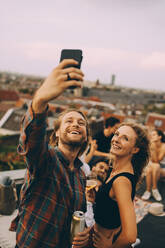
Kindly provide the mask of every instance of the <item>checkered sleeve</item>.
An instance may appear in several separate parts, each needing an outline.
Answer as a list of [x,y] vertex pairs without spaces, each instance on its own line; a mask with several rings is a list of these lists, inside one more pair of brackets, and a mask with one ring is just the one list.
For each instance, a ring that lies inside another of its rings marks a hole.
[[48,108],[47,108],[45,112],[39,114],[35,114],[33,110],[31,105],[30,105],[27,111],[27,112],[23,118],[21,124],[21,131],[18,148],[18,153],[24,156],[26,160],[27,166],[32,174],[40,170],[41,174],[43,172],[44,166],[45,165],[47,164],[46,161],[48,159],[48,146],[46,140],[46,130],[47,124],[46,120]]

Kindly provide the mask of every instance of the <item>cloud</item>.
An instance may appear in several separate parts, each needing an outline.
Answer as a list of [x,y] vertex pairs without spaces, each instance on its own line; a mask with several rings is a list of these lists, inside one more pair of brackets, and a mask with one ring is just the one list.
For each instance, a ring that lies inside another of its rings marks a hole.
[[165,67],[165,53],[161,52],[163,53],[159,52],[154,52],[149,55],[143,58],[142,62],[141,60],[141,65],[143,68],[152,69],[164,69]]

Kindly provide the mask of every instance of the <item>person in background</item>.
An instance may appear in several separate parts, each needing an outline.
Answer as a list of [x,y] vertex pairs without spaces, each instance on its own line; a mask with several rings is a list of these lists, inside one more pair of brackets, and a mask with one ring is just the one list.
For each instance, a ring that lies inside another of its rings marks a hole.
[[165,154],[165,137],[162,131],[157,129],[151,131],[151,156],[150,161],[146,169],[146,190],[142,196],[143,201],[144,200],[148,200],[151,196],[152,195],[156,201],[161,201],[162,199],[161,195],[158,189],[157,184],[160,177],[160,171],[161,173],[160,167],[160,163],[163,158],[164,158]]
[[89,164],[90,168],[94,164],[96,159],[101,157],[102,158],[109,159],[110,157],[109,151],[110,149],[111,144],[111,140],[113,136],[115,130],[119,124],[120,123],[119,119],[118,119],[114,117],[111,117],[105,120],[105,126],[104,130],[102,130],[93,137],[90,136],[89,140],[89,144],[88,147],[83,156],[83,161]]
[[93,161],[92,168],[91,170],[93,170],[91,171],[97,175],[97,178],[99,182],[99,184],[103,184],[105,181],[108,175],[109,171],[109,160],[104,157],[100,157],[98,158],[97,158]]
[[[18,148],[19,154],[25,156],[27,167],[24,183],[22,187],[18,216],[12,222],[10,230],[16,231],[16,247],[23,248],[27,247],[34,248],[38,247],[45,248],[71,248],[70,237],[70,231],[72,215],[74,211],[80,210],[86,212],[86,204],[84,179],[85,175],[81,169],[82,163],[79,158],[85,150],[88,143],[89,130],[87,120],[84,114],[76,109],[68,110],[60,115],[57,121],[49,144],[46,142],[46,135],[48,104],[50,101],[55,99],[63,93],[68,87],[73,86],[81,87],[81,82],[84,76],[81,70],[74,67],[65,68],[70,64],[74,65],[78,64],[75,60],[69,59],[61,62],[49,75],[39,89],[38,89],[28,110],[22,121],[21,129],[20,142]],[[85,246],[89,239],[89,229],[85,229],[80,235],[81,239],[81,246]]]
[[[97,185],[95,188],[96,191],[98,191],[99,187],[104,183],[108,175],[109,171],[109,161],[104,157],[100,157],[96,159],[93,162],[91,172],[92,173],[94,173],[97,177]],[[95,192],[86,190],[87,206],[87,211],[85,214],[86,224],[88,227],[93,226],[95,222],[94,217],[93,209],[94,197]]]
[[122,123],[116,131],[112,139],[110,152],[114,157],[113,164],[113,168],[106,182],[101,186],[96,194],[94,212],[94,216],[95,220],[93,238],[93,246],[96,248],[109,248],[107,247],[116,248],[123,248],[130,247],[136,241],[137,231],[136,216],[133,202],[136,186],[141,176],[144,167],[148,164],[149,156],[149,142],[147,134],[142,127],[135,123]]
[[114,117],[110,117],[105,120],[105,126],[103,130],[102,130],[93,137],[94,140],[96,140],[97,146],[97,150],[95,150],[94,155],[98,157],[99,156],[104,157],[102,156],[109,158],[109,153],[111,145],[111,141],[115,131],[117,128],[120,122],[120,120]]

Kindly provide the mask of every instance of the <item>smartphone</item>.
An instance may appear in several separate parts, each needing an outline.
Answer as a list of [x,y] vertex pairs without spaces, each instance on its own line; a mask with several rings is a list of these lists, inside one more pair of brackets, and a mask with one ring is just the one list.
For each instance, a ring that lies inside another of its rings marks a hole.
[[[64,68],[72,67],[75,67],[80,69],[81,67],[81,63],[83,58],[82,54],[82,50],[78,49],[63,49],[61,52],[60,62],[65,59],[73,59],[77,61],[79,63],[76,65],[71,64]],[[68,88],[73,89],[77,87],[75,86],[72,86]],[[70,80],[76,80],[78,79],[73,79],[73,78]]]

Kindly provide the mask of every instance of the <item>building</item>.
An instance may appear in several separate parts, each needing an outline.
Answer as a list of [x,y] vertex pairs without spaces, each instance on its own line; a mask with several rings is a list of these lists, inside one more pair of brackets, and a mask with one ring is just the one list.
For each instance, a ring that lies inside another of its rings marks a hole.
[[146,123],[144,123],[148,126],[157,128],[163,131],[164,133],[165,131],[165,115],[154,113],[148,113],[147,117],[146,118]]

